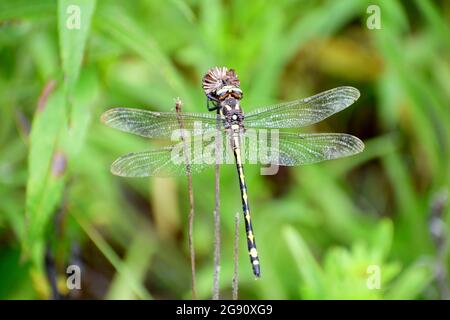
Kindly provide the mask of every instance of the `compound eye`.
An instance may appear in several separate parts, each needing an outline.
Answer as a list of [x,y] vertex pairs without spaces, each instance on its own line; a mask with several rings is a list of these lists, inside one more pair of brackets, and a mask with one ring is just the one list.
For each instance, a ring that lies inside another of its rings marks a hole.
[[237,99],[241,99],[243,95],[241,90],[237,88],[235,89],[234,89],[232,93],[233,97]]
[[227,93],[225,90],[224,92],[220,92],[217,94],[219,99],[222,100],[226,97]]
[[223,100],[226,96],[228,92],[228,90],[221,89],[217,91],[216,94],[216,95],[219,100]]

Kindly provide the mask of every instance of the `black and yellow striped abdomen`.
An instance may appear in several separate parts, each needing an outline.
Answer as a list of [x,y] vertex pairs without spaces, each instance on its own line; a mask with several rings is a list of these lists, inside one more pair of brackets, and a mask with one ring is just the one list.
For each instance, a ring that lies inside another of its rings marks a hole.
[[234,133],[232,139],[233,150],[236,162],[237,170],[240,186],[241,195],[244,217],[246,234],[247,238],[247,243],[250,260],[252,266],[253,272],[256,277],[260,277],[260,264],[255,241],[250,213],[250,209],[248,199],[247,187],[245,181],[243,166],[241,155],[241,151],[239,137],[237,133]]

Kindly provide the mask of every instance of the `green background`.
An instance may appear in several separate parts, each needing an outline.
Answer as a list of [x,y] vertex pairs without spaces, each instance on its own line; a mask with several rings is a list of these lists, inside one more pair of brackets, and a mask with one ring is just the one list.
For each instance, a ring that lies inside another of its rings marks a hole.
[[[160,111],[173,111],[176,96],[184,101],[184,111],[207,112],[200,79],[211,66],[227,66],[237,71],[244,94],[242,105],[247,112],[259,106],[306,97],[343,84],[359,88],[362,97],[348,109],[306,130],[310,132],[346,132],[360,137],[367,145],[363,154],[322,164],[284,169],[275,176],[260,176],[258,167],[245,167],[256,237],[262,265],[262,278],[255,282],[249,263],[241,225],[239,253],[239,297],[261,299],[434,299],[447,298],[449,261],[446,249],[449,217],[445,199],[450,179],[450,3],[446,1],[359,1],[230,0],[186,1],[0,0],[0,299],[47,299],[55,296],[56,288],[62,297],[85,299],[170,299],[191,297],[187,223],[189,205],[186,179],[128,179],[113,176],[108,169],[113,160],[124,153],[156,147],[162,144],[106,128],[99,120],[100,114],[112,106],[135,107]],[[209,299],[213,292],[213,244],[214,174],[212,170],[194,177],[195,217],[195,239],[198,297]],[[221,249],[220,298],[230,298],[233,269],[234,216],[241,208],[235,168],[228,166],[221,171]],[[80,265],[82,290],[66,289],[66,267],[71,264]],[[369,4],[380,5],[381,29],[370,30],[367,26]],[[72,16],[69,5],[77,5],[81,13],[80,30],[65,27]],[[381,288],[373,288],[378,271]]]

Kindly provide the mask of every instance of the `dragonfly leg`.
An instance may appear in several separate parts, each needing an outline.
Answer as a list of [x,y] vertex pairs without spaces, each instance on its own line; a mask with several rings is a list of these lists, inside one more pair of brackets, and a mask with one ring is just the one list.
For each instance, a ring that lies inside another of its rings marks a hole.
[[[211,95],[207,95],[207,107],[208,111],[214,111],[218,109],[219,107],[218,100],[212,96]],[[211,108],[210,103],[212,103],[212,107]]]

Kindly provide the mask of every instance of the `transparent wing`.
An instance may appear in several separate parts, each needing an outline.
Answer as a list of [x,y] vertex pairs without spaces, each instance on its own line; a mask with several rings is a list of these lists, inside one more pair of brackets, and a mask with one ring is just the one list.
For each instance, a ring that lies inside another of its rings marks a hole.
[[[268,163],[277,164],[283,166],[294,166],[315,163],[327,160],[336,159],[356,154],[363,151],[364,147],[364,143],[357,137],[343,133],[296,134],[294,133],[284,133],[282,132],[274,136],[269,135],[264,139],[259,138],[258,145],[258,162],[268,164]],[[247,150],[246,157],[254,157],[255,149],[249,146]]]
[[234,164],[228,136],[220,134],[219,145],[215,142],[216,132],[215,130],[210,134],[197,137],[187,140],[186,148],[181,141],[173,145],[159,149],[127,154],[117,159],[111,166],[111,172],[116,175],[127,177],[136,177],[157,176],[161,177],[182,176],[187,174],[186,157],[186,153],[188,156],[189,169],[191,174],[199,173],[215,164],[217,160],[216,153],[217,147],[220,148],[220,152],[221,156],[219,160],[221,164]]
[[307,98],[258,109],[246,114],[244,122],[246,128],[288,128],[305,126],[316,123],[346,108],[356,101],[360,95],[359,91],[352,87],[344,86],[346,87],[338,87]]
[[[363,151],[364,145],[362,141],[356,137],[348,134],[338,133],[304,134],[286,133],[282,132],[275,135],[270,134],[265,136],[256,135],[251,132],[247,132],[240,138],[241,144],[242,159],[244,164],[254,164],[258,163],[267,164],[271,163],[283,166],[292,166],[308,164],[349,156]],[[216,163],[216,147],[220,147],[220,164],[235,164],[228,135],[220,135],[220,141],[217,145],[215,139],[200,137],[191,141],[185,149],[182,142],[160,149],[128,154],[117,159],[111,166],[111,172],[117,176],[132,177],[159,176],[163,177],[174,176],[182,176],[187,174],[185,151],[187,151],[190,170],[191,174],[199,173]]]
[[[177,159],[172,156],[173,147],[167,147],[167,148],[127,154],[117,159],[111,166],[111,172],[116,175],[126,177],[136,177],[157,176],[161,177],[180,176],[187,174],[187,168],[184,159],[180,158]],[[203,163],[192,163],[190,166],[190,172],[193,174],[200,172],[207,168],[210,165]]]
[[[179,115],[174,112],[155,112],[139,109],[119,108],[115,108],[109,110],[102,114],[101,119],[105,124],[113,128],[145,137],[165,139],[169,139],[174,131],[180,129]],[[193,113],[182,113],[182,119],[184,128],[196,134],[208,131],[215,130],[216,126],[216,115],[211,114]]]

